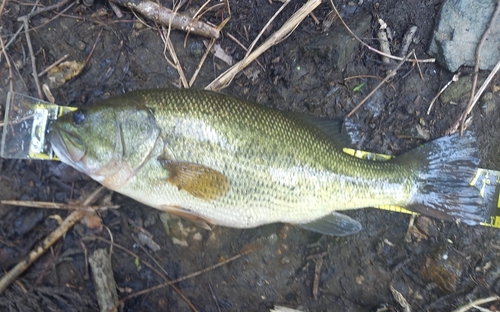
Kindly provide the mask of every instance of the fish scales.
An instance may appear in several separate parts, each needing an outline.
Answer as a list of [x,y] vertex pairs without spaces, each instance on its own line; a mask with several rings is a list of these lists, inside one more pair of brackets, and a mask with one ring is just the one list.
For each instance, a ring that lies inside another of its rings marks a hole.
[[[227,194],[212,201],[206,201],[179,191],[169,184],[158,184],[154,193],[159,194],[152,205],[157,207],[169,203],[192,210],[219,224],[241,227],[250,227],[271,222],[305,222],[319,218],[334,210],[352,209],[385,203],[405,204],[411,189],[411,173],[397,164],[375,163],[350,157],[341,151],[327,135],[303,121],[292,119],[290,114],[227,96],[197,92],[152,92],[142,93],[145,105],[151,108],[162,131],[162,139],[172,158],[202,164],[220,171],[228,177],[231,187]],[[148,192],[151,178],[143,177],[141,173],[158,172],[157,179],[165,179],[165,173],[153,159],[151,170],[143,170],[130,182],[130,191],[142,189]],[[140,199],[147,194],[139,194]]]

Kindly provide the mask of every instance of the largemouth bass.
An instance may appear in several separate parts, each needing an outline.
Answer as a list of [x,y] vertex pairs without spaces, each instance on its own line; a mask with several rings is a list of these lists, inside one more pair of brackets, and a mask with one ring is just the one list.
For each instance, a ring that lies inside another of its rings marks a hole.
[[111,189],[152,207],[184,216],[194,220],[236,228],[250,228],[269,223],[280,222],[292,223],[317,232],[340,236],[358,232],[362,228],[359,222],[337,211],[383,205],[396,205],[445,220],[460,220],[472,225],[480,221],[481,199],[477,191],[468,185],[479,163],[474,134],[448,136],[429,143],[387,162],[376,162],[359,159],[343,153],[342,148],[346,143],[341,134],[339,122],[307,115],[276,110],[226,95],[207,91],[158,89],[132,92],[111,98],[63,116],[52,125],[51,144],[59,159]]

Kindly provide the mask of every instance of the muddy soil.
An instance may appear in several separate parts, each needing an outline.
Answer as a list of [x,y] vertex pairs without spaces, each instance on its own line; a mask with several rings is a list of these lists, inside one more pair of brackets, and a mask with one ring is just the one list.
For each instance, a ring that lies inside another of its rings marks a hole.
[[[411,216],[372,209],[348,212],[365,226],[359,234],[343,237],[327,237],[285,224],[275,224],[244,230],[215,227],[209,232],[186,221],[170,220],[167,232],[159,212],[118,194],[110,194],[107,199],[122,208],[100,214],[106,228],[101,232],[78,224],[0,297],[0,311],[98,311],[97,297],[86,263],[87,254],[98,248],[109,248],[109,244],[85,238],[94,235],[112,240],[139,255],[137,259],[115,248],[111,257],[120,298],[165,281],[142,262],[156,262],[172,280],[209,267],[257,245],[256,251],[232,262],[176,284],[187,301],[168,286],[125,301],[123,311],[190,311],[189,300],[198,311],[267,311],[277,305],[309,311],[375,311],[383,306],[388,311],[404,311],[391,289],[399,291],[414,311],[450,311],[473,300],[500,293],[500,230],[492,228],[467,226],[423,217],[416,218],[418,233],[407,234]],[[67,53],[69,59],[84,63],[95,45],[95,49],[82,74],[51,90],[58,104],[84,107],[103,98],[136,89],[178,86],[178,73],[164,59],[164,45],[153,22],[142,24],[129,10],[123,9],[124,17],[117,18],[106,2],[97,0],[91,5],[76,3],[61,15],[55,15],[67,6],[31,18],[31,39],[36,56],[36,66],[39,72]],[[293,34],[258,58],[261,65],[251,64],[248,75],[240,74],[224,92],[277,108],[334,118],[344,118],[379,82],[391,66],[382,63],[379,56],[354,41],[337,19],[327,31],[322,24],[332,7],[324,2],[313,12],[320,25],[308,16]],[[420,67],[404,64],[391,83],[383,87],[350,118],[351,134],[357,147],[369,151],[398,155],[430,139],[442,137],[464,109],[467,96],[446,102],[437,102],[430,114],[426,114],[430,100],[454,75],[433,63],[422,63]],[[379,1],[364,0],[359,2],[335,1],[343,18],[368,44],[376,47],[377,18],[382,18],[392,30],[391,50],[397,55],[405,32],[415,24],[418,30],[411,46],[419,58],[429,58],[426,53],[441,0]],[[0,199],[13,199],[68,202],[90,193],[98,184],[67,166],[56,162],[8,160],[0,159]],[[12,268],[44,237],[57,227],[57,215],[64,219],[66,212],[0,205],[0,266],[4,271]],[[218,42],[226,53],[238,61],[246,52],[226,35],[231,34],[246,47],[282,4],[278,2],[253,0],[231,2],[231,18]],[[493,100],[475,109],[471,127],[477,132],[484,168],[500,170],[499,110],[493,103],[499,103],[499,94],[493,94]],[[14,91],[36,96],[26,38],[22,32],[7,50],[14,70]],[[171,39],[187,76],[193,76],[205,48],[203,38],[172,30]],[[30,12],[33,2],[8,1],[1,18],[1,34],[6,43],[21,25],[16,19]],[[193,87],[202,89],[229,66],[210,54]],[[292,1],[264,33],[265,39],[302,5],[304,1]],[[4,103],[9,86],[9,72],[2,55],[0,103]],[[161,250],[141,249],[137,239],[141,231],[150,233]],[[206,14],[202,19],[218,25],[227,15],[227,9],[220,8]],[[180,10],[194,10],[204,3],[192,0]],[[468,76],[472,70],[465,68],[462,76]],[[317,294],[313,294],[315,279],[318,284]],[[171,9],[172,2],[160,1]],[[49,79],[44,75],[40,79],[44,84]],[[57,1],[43,1],[47,6]],[[492,84],[500,85],[498,78]]]

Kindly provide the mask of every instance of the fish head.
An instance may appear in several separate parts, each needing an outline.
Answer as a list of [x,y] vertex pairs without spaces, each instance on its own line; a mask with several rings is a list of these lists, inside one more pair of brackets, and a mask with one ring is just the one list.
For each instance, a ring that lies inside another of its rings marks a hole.
[[116,103],[112,102],[104,101],[89,108],[82,108],[62,116],[51,125],[50,140],[53,150],[61,161],[88,175],[105,186],[115,189],[129,180],[146,161],[150,158],[159,138],[160,129],[156,123],[153,113],[149,109],[134,102],[128,103]]

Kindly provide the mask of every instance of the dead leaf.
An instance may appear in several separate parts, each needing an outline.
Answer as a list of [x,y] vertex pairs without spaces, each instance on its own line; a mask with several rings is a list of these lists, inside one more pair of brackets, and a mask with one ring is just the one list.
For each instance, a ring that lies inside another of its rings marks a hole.
[[[211,51],[214,55],[214,56],[218,58],[230,66],[232,66],[234,62],[232,57],[226,53],[222,47],[218,43],[214,44]],[[203,41],[205,47],[208,47],[209,43],[208,41],[204,40]]]
[[96,212],[90,211],[92,212],[87,212],[82,219],[81,222],[89,228],[98,230],[100,233],[103,230],[102,219],[98,216]]
[[85,64],[84,62],[71,61],[62,62],[62,63],[52,68],[48,72],[48,76],[49,80],[50,88],[57,88],[62,85],[69,80],[80,74]]

